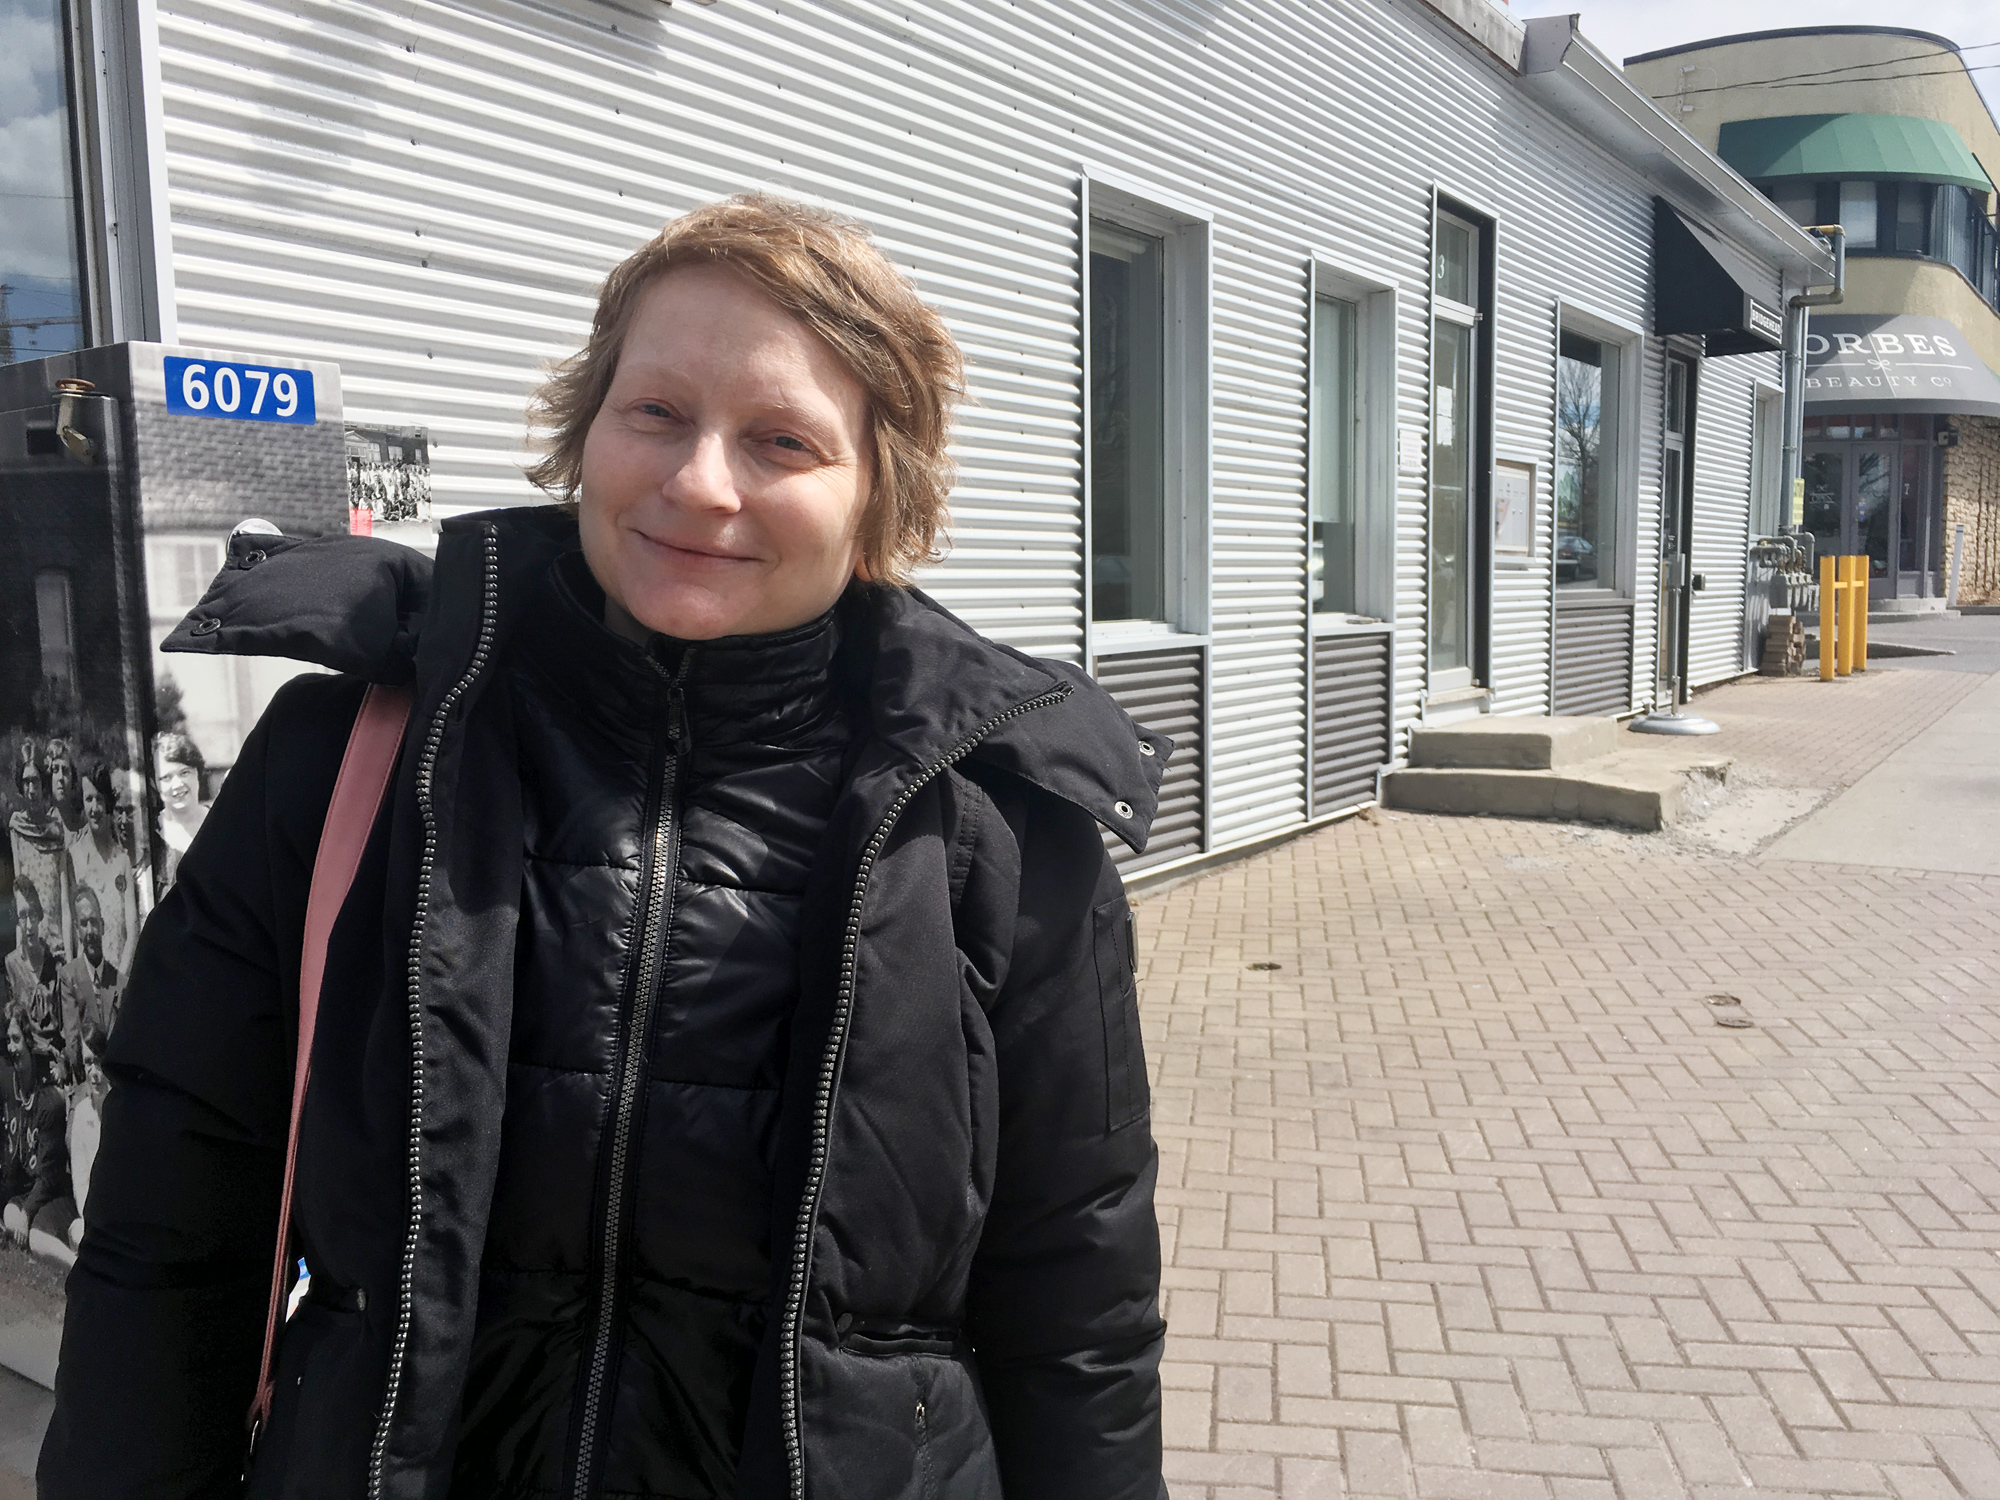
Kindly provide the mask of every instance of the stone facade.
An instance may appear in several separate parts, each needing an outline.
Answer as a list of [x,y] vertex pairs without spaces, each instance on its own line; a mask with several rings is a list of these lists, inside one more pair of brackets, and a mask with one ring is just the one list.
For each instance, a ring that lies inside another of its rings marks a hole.
[[1949,569],[1955,529],[1961,523],[1965,528],[1958,597],[1961,604],[2000,604],[2000,419],[1966,415],[1951,419],[1960,434],[1958,446],[1946,452],[1944,562]]

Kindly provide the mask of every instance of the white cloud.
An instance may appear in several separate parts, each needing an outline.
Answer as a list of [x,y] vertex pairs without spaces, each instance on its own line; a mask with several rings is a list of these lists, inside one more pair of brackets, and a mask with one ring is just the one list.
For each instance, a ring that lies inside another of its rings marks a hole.
[[69,158],[66,121],[60,107],[58,8],[46,0],[0,0],[0,282],[31,278],[64,281],[75,275],[71,236]]
[[38,113],[56,106],[55,88],[60,62],[59,36],[49,0],[0,0],[0,123],[20,113]]
[[[2000,13],[1990,0],[1928,0],[1923,6],[1893,5],[1884,0],[1673,0],[1515,0],[1509,9],[1518,18],[1580,11],[1583,34],[1616,62],[1640,53],[1714,37],[1770,29],[1838,25],[1905,27],[1946,37],[1966,49],[2000,40]],[[1996,116],[2000,116],[2000,65],[2000,52],[2000,46],[1969,54],[1967,64],[1983,70],[1972,73]]]
[[74,275],[67,176],[67,144],[61,116],[53,112],[0,121],[0,280],[28,277],[63,279]]

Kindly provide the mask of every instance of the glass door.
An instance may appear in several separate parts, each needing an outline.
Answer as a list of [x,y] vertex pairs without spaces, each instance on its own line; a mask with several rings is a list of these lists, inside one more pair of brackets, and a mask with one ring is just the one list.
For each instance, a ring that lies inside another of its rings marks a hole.
[[1836,448],[1809,450],[1804,457],[1803,474],[1805,488],[1804,526],[1815,538],[1815,558],[1848,552],[1844,499],[1845,493],[1844,450]]
[[1433,695],[1475,687],[1479,611],[1488,553],[1482,543],[1479,521],[1483,467],[1480,375],[1483,353],[1479,341],[1486,291],[1481,278],[1483,228],[1468,218],[1441,210],[1436,221],[1432,289],[1432,449],[1430,471],[1430,521],[1429,690]]
[[[1933,450],[1928,440],[1918,444],[1906,442],[1902,445],[1897,504],[1897,576],[1895,581],[1899,597],[1928,598],[1942,593],[1938,571],[1941,550],[1937,510],[1933,494]],[[1905,419],[1906,430],[1911,419]]]
[[1431,535],[1431,581],[1430,652],[1433,692],[1472,686],[1473,532],[1475,462],[1473,414],[1476,328],[1442,316],[1435,323]]
[[1894,529],[1900,452],[1897,444],[1858,444],[1853,451],[1854,482],[1853,537],[1869,560],[1870,598],[1891,597],[1895,594],[1895,579],[1891,571],[1890,540]]
[[1689,611],[1697,366],[1691,358],[1670,354],[1667,360],[1663,444],[1661,531],[1661,629],[1659,677],[1667,684],[1670,706],[1677,708],[1685,696]]

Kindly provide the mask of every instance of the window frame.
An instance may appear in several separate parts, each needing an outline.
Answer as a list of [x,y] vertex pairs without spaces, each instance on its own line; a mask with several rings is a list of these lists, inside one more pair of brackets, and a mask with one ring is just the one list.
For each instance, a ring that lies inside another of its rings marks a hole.
[[[1306,396],[1304,518],[1304,609],[1312,635],[1394,627],[1396,614],[1395,554],[1399,480],[1396,451],[1399,392],[1397,374],[1401,281],[1391,273],[1329,252],[1313,251],[1308,262],[1305,293],[1306,325]],[[1362,620],[1316,611],[1311,597],[1312,531],[1317,476],[1313,471],[1314,456],[1312,395],[1318,358],[1316,304],[1320,298],[1335,298],[1354,305],[1355,400],[1354,404],[1355,612]]]
[[[1082,637],[1086,664],[1099,653],[1207,638],[1211,620],[1212,452],[1212,213],[1205,207],[1088,165],[1079,174],[1078,250]],[[1092,223],[1099,220],[1161,239],[1164,248],[1163,435],[1166,619],[1102,621],[1093,619],[1092,442],[1089,258]]]
[[128,341],[175,342],[177,332],[158,16],[154,4],[107,4],[100,0],[56,0],[65,53],[62,65],[68,116],[64,145],[75,196],[72,211],[77,245],[80,334],[78,349]]
[[1551,526],[1557,524],[1553,487],[1559,472],[1556,443],[1562,334],[1566,332],[1594,341],[1617,355],[1613,437],[1616,447],[1616,465],[1600,464],[1600,475],[1610,474],[1615,485],[1611,572],[1608,582],[1601,572],[1597,588],[1564,587],[1555,582],[1554,530],[1551,534],[1550,587],[1560,601],[1579,605],[1635,599],[1637,583],[1637,536],[1639,528],[1640,446],[1647,339],[1642,327],[1572,299],[1557,299],[1551,355],[1551,446],[1549,455]]

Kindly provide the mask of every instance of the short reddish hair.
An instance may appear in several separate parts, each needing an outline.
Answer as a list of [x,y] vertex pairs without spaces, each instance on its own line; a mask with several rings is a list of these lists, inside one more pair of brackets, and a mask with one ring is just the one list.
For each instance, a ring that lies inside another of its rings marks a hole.
[[673,269],[721,264],[735,270],[815,333],[843,363],[865,392],[874,483],[861,526],[864,561],[873,579],[906,584],[916,566],[939,557],[953,472],[948,447],[953,409],[964,392],[963,357],[943,321],[877,247],[865,226],[827,211],[767,194],[749,193],[699,207],[668,223],[658,235],[613,269],[602,286],[590,336],[581,350],[556,367],[530,403],[530,421],[549,432],[543,458],[526,472],[532,483],[569,502],[580,487],[585,438],[609,390],[635,308],[646,289]]

